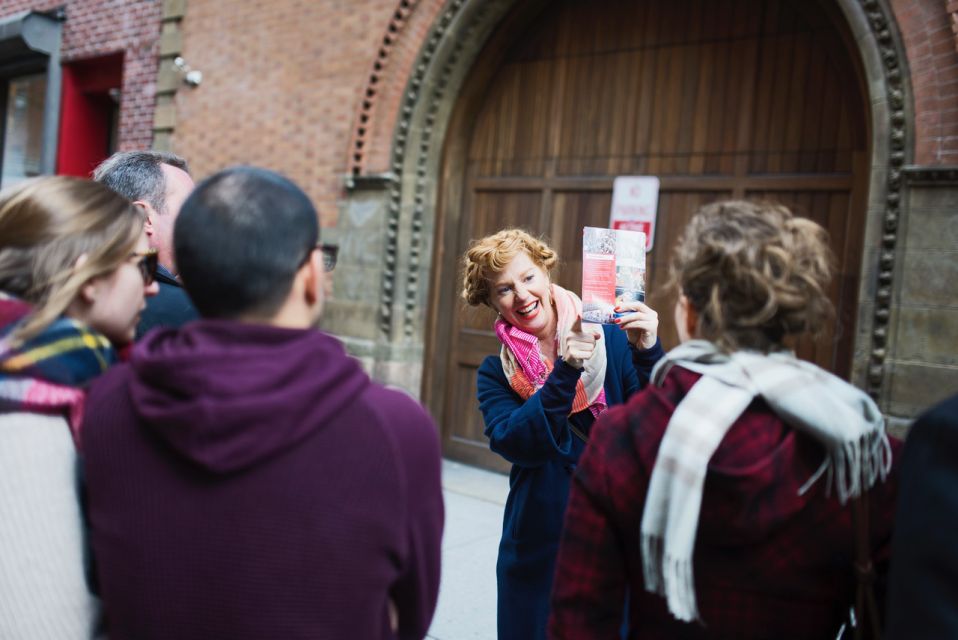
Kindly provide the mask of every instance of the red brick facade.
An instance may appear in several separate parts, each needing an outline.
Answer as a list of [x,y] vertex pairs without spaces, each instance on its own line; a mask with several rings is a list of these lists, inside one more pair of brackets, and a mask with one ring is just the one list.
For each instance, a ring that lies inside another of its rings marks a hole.
[[395,0],[357,0],[346,3],[305,3],[295,0],[276,0],[268,4],[234,1],[227,6],[219,0],[189,0],[183,25],[183,56],[192,67],[203,72],[203,84],[197,89],[180,88],[176,97],[176,126],[173,143],[174,151],[187,157],[198,177],[232,164],[249,163],[270,167],[291,177],[304,187],[318,207],[324,225],[335,224],[343,177],[348,172],[349,145],[368,74],[395,9]]
[[281,0],[271,3],[267,14],[259,3],[234,3],[225,15],[222,3],[211,0],[189,0],[183,26],[183,55],[190,65],[204,72],[204,83],[197,90],[180,89],[177,94],[177,120],[173,150],[187,157],[199,177],[234,163],[253,163],[277,169],[302,184],[317,205],[324,225],[335,225],[344,179],[359,161],[365,174],[389,170],[392,138],[404,91],[414,60],[441,5],[441,0],[355,0],[351,2],[318,4]]
[[[381,173],[389,170],[391,162],[390,155],[394,130],[401,108],[407,82],[420,49],[443,4],[442,0],[398,0],[393,18],[383,35],[383,39],[365,86],[364,100],[371,100],[371,109],[361,108],[353,127],[354,137],[349,160],[352,173],[359,167],[362,173]],[[356,146],[361,139],[362,145]]]
[[122,150],[149,148],[152,143],[152,130],[158,47],[160,30],[161,0],[39,0],[5,0],[0,9],[0,18],[25,10],[47,11],[65,6],[66,18],[63,31],[62,58],[63,62],[71,62],[119,52],[124,52],[124,61],[118,147]]
[[905,45],[914,99],[914,162],[919,165],[958,165],[958,55],[954,26],[958,3],[954,0],[892,0],[891,4]]
[[[174,150],[188,157],[199,176],[233,163],[254,163],[277,168],[305,186],[318,205],[324,225],[335,224],[344,175],[378,173],[390,170],[393,137],[413,64],[443,4],[442,0],[357,0],[347,3],[304,3],[293,0],[278,0],[268,5],[235,1],[227,5],[211,0],[189,0],[183,25],[183,55],[191,66],[204,71],[204,84],[196,90],[180,89],[176,96],[177,116]],[[950,12],[958,0],[890,0],[905,44],[914,95],[914,161],[920,165],[958,164],[958,57]]]
[[[200,175],[234,162],[254,162],[277,167],[307,185],[319,205],[326,224],[334,224],[342,176],[350,172],[377,173],[389,170],[392,139],[413,63],[442,5],[442,0],[358,0],[348,3],[304,3],[288,0],[270,3],[268,16],[257,2],[233,2],[227,12],[223,3],[208,0],[188,0],[184,52],[191,64],[208,74],[201,91],[180,91],[177,100],[179,125],[175,135],[177,150],[190,157]],[[49,10],[65,4],[67,17],[64,29],[63,61],[74,61],[124,51],[124,69],[119,148],[145,148],[151,145],[161,0],[7,0],[0,11],[0,17],[28,9]],[[958,164],[958,0],[890,0],[907,52],[914,99],[914,162],[921,165]],[[257,33],[256,38],[243,38],[242,33]]]

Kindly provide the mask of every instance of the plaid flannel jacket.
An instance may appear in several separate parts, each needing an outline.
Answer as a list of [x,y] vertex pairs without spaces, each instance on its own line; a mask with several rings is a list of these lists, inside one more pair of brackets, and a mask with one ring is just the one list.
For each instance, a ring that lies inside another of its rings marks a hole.
[[[823,478],[802,496],[798,489],[815,473],[824,458],[820,445],[787,427],[757,398],[728,432],[709,464],[693,560],[696,594],[703,623],[683,623],[670,616],[663,598],[645,592],[640,553],[640,525],[650,476],[662,437],[675,407],[700,376],[676,365],[659,388],[649,386],[624,405],[607,410],[596,423],[573,480],[554,582],[549,637],[559,639],[617,638],[623,617],[623,603],[629,591],[629,638],[777,638],[834,638],[854,597],[854,540],[850,509],[841,506],[836,497],[827,495]],[[894,466],[888,480],[869,492],[871,536],[879,576],[879,601],[887,565],[896,490],[900,442],[893,441]]]

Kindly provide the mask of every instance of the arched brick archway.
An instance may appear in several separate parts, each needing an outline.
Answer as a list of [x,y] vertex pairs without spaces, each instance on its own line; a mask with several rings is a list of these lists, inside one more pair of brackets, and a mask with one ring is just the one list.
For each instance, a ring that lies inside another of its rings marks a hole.
[[[430,289],[441,155],[452,110],[465,79],[489,35],[517,3],[512,0],[450,0],[437,12],[436,2],[423,2],[413,14],[429,6],[434,15],[415,58],[410,61],[401,98],[376,117],[391,121],[395,115],[388,165],[373,173],[368,163],[352,180],[350,199],[358,202],[368,198],[381,202],[384,219],[382,244],[384,252],[378,300],[376,336],[368,335],[366,348],[360,350],[380,378],[398,383],[418,393],[424,361],[427,309],[434,303]],[[911,162],[912,114],[909,80],[902,46],[890,8],[883,0],[835,0],[853,35],[872,113],[871,168],[861,273],[858,318],[854,339],[853,381],[878,396],[882,394],[898,234],[904,166]],[[376,148],[376,136],[363,143]],[[539,2],[524,3],[534,12]]]

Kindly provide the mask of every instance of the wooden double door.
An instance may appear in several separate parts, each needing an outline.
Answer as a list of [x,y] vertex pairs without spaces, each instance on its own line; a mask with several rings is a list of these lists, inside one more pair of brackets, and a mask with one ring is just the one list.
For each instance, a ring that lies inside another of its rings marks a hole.
[[656,175],[661,181],[655,246],[648,258],[648,302],[660,312],[661,335],[666,348],[676,345],[671,296],[664,291],[671,250],[691,215],[700,204],[733,197],[780,201],[827,228],[838,263],[838,274],[829,293],[837,309],[836,321],[820,340],[801,342],[799,354],[845,377],[850,372],[868,178],[868,112],[860,69],[846,28],[832,0],[568,0],[534,5],[521,3],[490,38],[456,104],[444,150],[423,396],[441,426],[446,455],[501,471],[509,466],[489,450],[476,400],[476,369],[486,355],[498,353],[491,310],[467,308],[460,300],[460,259],[471,240],[515,225],[547,238],[560,254],[554,280],[575,292],[581,287],[581,227],[608,225],[613,178],[620,175]]

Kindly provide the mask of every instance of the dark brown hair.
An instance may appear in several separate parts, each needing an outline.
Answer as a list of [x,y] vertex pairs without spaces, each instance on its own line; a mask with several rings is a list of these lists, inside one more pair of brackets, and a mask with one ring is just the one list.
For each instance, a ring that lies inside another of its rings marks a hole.
[[782,348],[785,337],[809,332],[816,333],[832,318],[833,310],[825,289],[832,278],[833,264],[826,231],[812,220],[796,217],[783,205],[742,201],[726,201],[703,206],[692,218],[676,248],[671,268],[673,282],[687,298],[698,315],[698,335],[728,350],[750,349],[767,352]]

